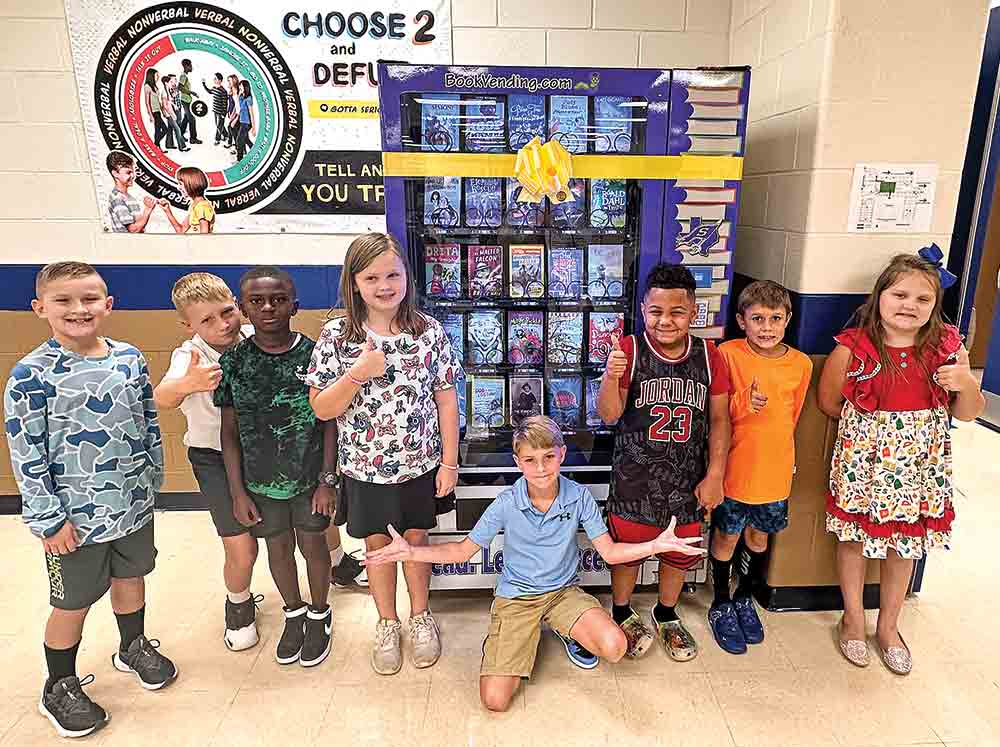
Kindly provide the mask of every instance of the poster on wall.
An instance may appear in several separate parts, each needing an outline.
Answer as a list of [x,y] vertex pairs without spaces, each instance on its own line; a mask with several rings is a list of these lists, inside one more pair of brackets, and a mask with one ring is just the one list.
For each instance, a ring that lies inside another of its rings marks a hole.
[[936,164],[865,163],[856,165],[853,175],[847,231],[851,232],[874,233],[928,233],[931,229],[931,225],[938,168]]
[[385,229],[377,85],[377,60],[384,59],[447,65],[452,59],[450,0],[358,0],[333,5],[261,0],[156,3],[140,0],[65,0],[73,57],[91,164],[105,231],[130,233],[275,232],[354,233]]

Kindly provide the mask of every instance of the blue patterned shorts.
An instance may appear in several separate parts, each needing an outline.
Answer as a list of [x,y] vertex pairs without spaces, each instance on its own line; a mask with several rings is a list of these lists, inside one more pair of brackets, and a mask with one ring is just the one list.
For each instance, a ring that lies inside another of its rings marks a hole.
[[712,525],[724,534],[739,535],[747,525],[765,533],[772,534],[785,529],[788,524],[788,500],[783,500],[760,504],[746,504],[727,497],[712,513]]

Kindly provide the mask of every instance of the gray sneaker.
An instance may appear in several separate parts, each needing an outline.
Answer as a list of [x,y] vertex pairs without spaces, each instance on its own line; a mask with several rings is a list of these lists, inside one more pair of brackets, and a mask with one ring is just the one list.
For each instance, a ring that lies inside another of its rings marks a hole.
[[380,619],[377,625],[374,644],[371,657],[372,666],[376,673],[383,675],[393,675],[400,671],[402,663],[401,644],[400,646],[401,623],[397,620]]
[[426,610],[422,613],[410,617],[409,624],[409,635],[414,664],[418,668],[428,668],[437,662],[441,654],[441,645],[438,627],[430,611]]

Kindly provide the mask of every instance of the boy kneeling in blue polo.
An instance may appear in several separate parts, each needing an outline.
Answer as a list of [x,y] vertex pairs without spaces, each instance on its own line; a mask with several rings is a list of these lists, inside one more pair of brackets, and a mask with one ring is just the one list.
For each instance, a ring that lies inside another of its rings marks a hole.
[[463,541],[413,547],[389,525],[392,544],[366,554],[366,565],[403,561],[434,563],[463,563],[488,546],[500,531],[504,532],[504,564],[498,581],[481,665],[480,690],[482,704],[491,711],[506,711],[522,679],[531,675],[543,623],[601,657],[617,663],[628,647],[625,636],[597,600],[579,588],[577,531],[580,525],[607,564],[625,563],[666,551],[698,556],[706,551],[690,546],[700,541],[699,537],[680,539],[673,534],[674,522],[654,540],[638,544],[613,542],[592,494],[584,486],[559,475],[566,452],[563,436],[555,422],[544,415],[524,419],[513,435],[514,460],[524,475],[490,504],[469,535]]

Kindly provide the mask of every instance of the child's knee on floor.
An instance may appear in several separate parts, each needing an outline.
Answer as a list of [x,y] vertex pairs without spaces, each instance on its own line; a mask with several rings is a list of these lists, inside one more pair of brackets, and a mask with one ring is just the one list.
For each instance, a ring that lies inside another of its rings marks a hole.
[[627,640],[623,632],[606,610],[599,608],[594,608],[582,614],[569,631],[570,637],[599,657],[612,662],[617,662],[624,656],[627,649]]
[[480,691],[481,701],[484,707],[493,712],[503,712],[507,710],[520,683],[518,677],[480,677]]
[[623,658],[627,650],[627,640],[621,628],[608,618],[609,625],[603,626],[598,636],[598,644],[594,653],[599,657],[615,664]]

